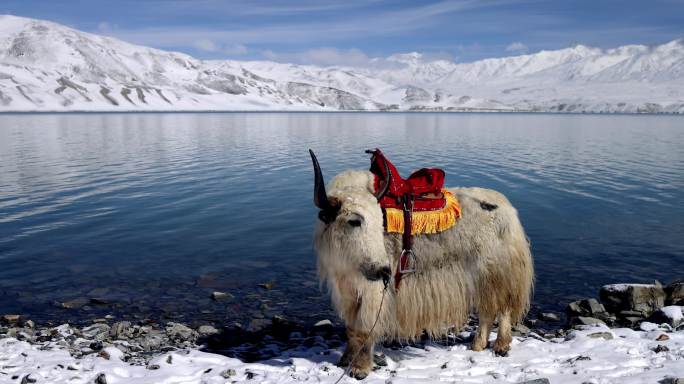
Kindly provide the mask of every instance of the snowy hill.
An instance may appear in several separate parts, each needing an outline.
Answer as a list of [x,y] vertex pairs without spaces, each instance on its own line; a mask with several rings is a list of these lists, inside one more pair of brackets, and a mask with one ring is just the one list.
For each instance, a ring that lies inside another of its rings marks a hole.
[[376,60],[367,68],[320,67],[269,62],[202,61],[180,53],[161,51],[79,31],[51,22],[11,16],[0,16],[0,111],[21,111],[214,110],[392,110],[622,112],[684,113],[684,41],[679,40],[653,47],[634,45],[605,50],[580,45],[570,48],[511,57],[482,60],[470,63],[456,63],[446,60],[427,60],[417,53],[400,54]]

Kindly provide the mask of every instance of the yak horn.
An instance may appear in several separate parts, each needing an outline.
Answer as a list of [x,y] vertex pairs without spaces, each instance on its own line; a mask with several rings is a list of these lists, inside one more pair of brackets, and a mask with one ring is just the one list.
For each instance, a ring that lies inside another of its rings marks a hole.
[[329,200],[326,193],[324,181],[321,169],[317,159],[313,151],[309,148],[310,156],[311,156],[314,169],[315,176],[314,195],[314,204],[322,210],[337,210],[340,208],[332,204]]

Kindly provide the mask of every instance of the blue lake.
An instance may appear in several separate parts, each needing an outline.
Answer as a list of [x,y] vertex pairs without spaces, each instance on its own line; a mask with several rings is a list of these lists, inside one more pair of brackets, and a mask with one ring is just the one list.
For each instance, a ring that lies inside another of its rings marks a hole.
[[[479,186],[500,190],[516,205],[533,247],[536,266],[535,305],[559,311],[571,298],[596,295],[600,285],[617,282],[670,281],[684,277],[684,117],[670,116],[516,114],[284,113],[173,114],[0,114],[0,313],[22,313],[39,321],[92,319],[106,314],[136,318],[184,318],[244,322],[250,318],[280,314],[306,321],[332,316],[327,298],[318,289],[311,240],[316,211],[312,203],[313,175],[307,149],[315,149],[328,181],[340,170],[370,166],[364,149],[381,147],[403,174],[424,166],[445,168],[448,186]],[[235,299],[215,303],[208,297],[213,290],[229,291]],[[272,290],[258,287],[272,281]]]

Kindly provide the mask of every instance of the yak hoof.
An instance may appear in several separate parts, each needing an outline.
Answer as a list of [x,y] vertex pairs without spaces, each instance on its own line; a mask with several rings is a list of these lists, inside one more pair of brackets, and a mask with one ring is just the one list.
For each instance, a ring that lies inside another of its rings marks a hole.
[[493,351],[496,356],[504,357],[508,356],[508,352],[511,350],[510,341],[507,342],[497,339],[492,347]]
[[373,356],[373,360],[374,364],[381,367],[385,367],[389,364],[387,364],[386,356],[383,354],[374,354]]
[[349,373],[350,376],[358,380],[362,380],[366,378],[368,376],[368,372],[362,371],[355,368],[352,368]]
[[349,366],[351,359],[349,355],[345,353],[342,356],[338,362],[337,365],[339,367],[345,367]]
[[484,344],[476,339],[471,342],[471,346],[470,346],[472,351],[477,352],[483,351],[487,346],[487,343],[484,343]]

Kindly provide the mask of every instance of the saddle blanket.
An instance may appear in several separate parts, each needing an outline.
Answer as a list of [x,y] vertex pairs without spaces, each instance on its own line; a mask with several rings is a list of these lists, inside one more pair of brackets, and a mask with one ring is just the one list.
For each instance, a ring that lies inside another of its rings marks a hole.
[[[461,207],[457,198],[449,190],[443,189],[441,191],[446,201],[443,208],[437,210],[413,211],[411,215],[411,234],[432,234],[444,231],[454,226],[461,215]],[[404,229],[404,221],[402,209],[392,208],[388,207],[383,209],[385,220],[385,226],[386,232],[395,233],[403,233]]]

